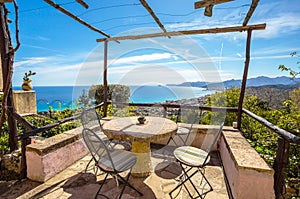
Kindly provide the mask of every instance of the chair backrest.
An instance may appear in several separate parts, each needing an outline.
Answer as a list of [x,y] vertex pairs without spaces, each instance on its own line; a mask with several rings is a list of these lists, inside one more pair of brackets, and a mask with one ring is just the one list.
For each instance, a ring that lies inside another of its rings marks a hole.
[[213,148],[217,142],[221,134],[224,124],[224,122],[222,122],[217,133],[216,134],[213,140],[213,141],[208,149],[207,153],[208,153],[206,158],[204,162],[205,164],[208,159],[213,149]]
[[[193,128],[193,127],[195,124],[199,124],[201,115],[203,113],[198,109],[191,109],[189,106],[181,105],[178,111],[177,117],[176,119],[176,123],[181,122],[188,124],[190,125],[186,128],[183,128],[186,129],[188,132],[185,138],[181,138],[181,140],[183,143],[183,145],[190,145],[193,141],[196,135],[197,134],[191,132],[195,132]],[[178,128],[181,130],[183,130],[182,129]]]
[[94,130],[92,129],[99,128],[100,128],[101,124],[100,123],[100,117],[94,108],[86,110],[84,110],[81,115],[81,122],[84,128],[88,128]]
[[82,132],[83,139],[86,145],[94,160],[98,163],[101,158],[105,158],[107,160],[105,161],[110,161],[112,166],[113,166],[113,169],[115,169],[110,153],[110,151],[108,147],[105,143],[93,130],[86,128],[84,128]]

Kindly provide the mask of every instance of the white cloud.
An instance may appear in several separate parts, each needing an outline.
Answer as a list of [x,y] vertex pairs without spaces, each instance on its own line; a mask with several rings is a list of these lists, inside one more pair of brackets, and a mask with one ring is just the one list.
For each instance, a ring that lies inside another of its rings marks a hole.
[[236,55],[241,58],[242,58],[242,55],[239,53],[236,54]]
[[50,60],[52,58],[48,57],[29,57],[22,61],[17,61],[14,63],[14,67],[27,66],[31,66],[43,63],[45,63],[45,62]]
[[110,60],[110,64],[116,64],[133,63],[142,62],[142,63],[146,62],[159,60],[172,58],[172,54],[168,53],[155,53],[151,54],[148,54],[133,56],[121,58],[113,60]]
[[280,37],[296,33],[300,28],[300,15],[291,13],[283,13],[283,15],[277,17],[267,18],[261,21],[265,21],[267,25],[265,30],[263,31],[257,31],[254,36],[257,38],[263,38],[268,39],[273,38]]

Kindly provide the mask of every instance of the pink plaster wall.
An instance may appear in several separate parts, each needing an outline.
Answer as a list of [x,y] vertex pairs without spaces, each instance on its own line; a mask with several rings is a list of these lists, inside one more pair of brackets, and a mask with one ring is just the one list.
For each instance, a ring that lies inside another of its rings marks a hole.
[[45,155],[41,156],[34,152],[30,151],[26,151],[27,173],[27,177],[32,180],[42,182],[44,182],[69,166],[73,163],[81,158],[88,153],[88,152],[84,144],[82,139],[81,139],[74,142],[56,150]]
[[273,186],[274,184],[274,180],[273,175],[268,172],[258,171],[253,168],[243,168],[239,167],[235,161],[233,156],[230,152],[229,146],[226,143],[223,136],[222,136],[219,149],[223,163],[226,174],[229,182],[233,197],[236,199],[266,199],[271,199],[275,198],[274,190]]

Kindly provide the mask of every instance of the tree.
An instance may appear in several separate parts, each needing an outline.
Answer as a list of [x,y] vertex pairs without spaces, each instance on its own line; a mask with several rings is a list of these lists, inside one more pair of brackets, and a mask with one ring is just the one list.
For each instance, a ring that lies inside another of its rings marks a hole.
[[[292,78],[293,79],[298,75],[300,74],[300,71],[296,71],[289,67],[284,66],[286,65],[280,64],[282,65],[279,65],[278,69],[280,69],[282,71],[289,71],[290,73],[290,75]],[[300,57],[297,53],[298,52],[293,52],[290,54],[293,58],[295,56]],[[300,64],[300,61],[299,61],[297,62],[296,63],[296,64]]]

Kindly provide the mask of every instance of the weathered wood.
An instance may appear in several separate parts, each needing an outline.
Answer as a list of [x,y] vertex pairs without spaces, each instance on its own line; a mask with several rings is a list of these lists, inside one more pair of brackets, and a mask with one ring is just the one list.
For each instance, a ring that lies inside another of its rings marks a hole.
[[28,131],[33,131],[31,130],[35,129],[34,125],[33,125],[28,121],[25,119],[15,111],[13,113],[12,111],[12,116],[18,121],[23,124]]
[[0,0],[0,3],[12,2],[12,0]]
[[22,154],[21,159],[21,165],[20,178],[23,179],[27,177],[27,171],[26,156],[26,147],[29,143],[30,145],[30,139],[28,138],[26,139],[22,139],[21,144],[21,150]]
[[50,0],[43,0],[47,3],[53,7],[57,9],[63,13],[77,21],[90,29],[103,35],[109,38],[110,38],[110,35],[106,34],[105,32],[98,29],[84,21],[70,12],[63,8],[59,5]]
[[245,93],[246,86],[248,73],[250,58],[250,50],[251,40],[252,30],[248,30],[247,33],[246,53],[246,58],[245,62],[243,78],[241,88],[239,100],[238,109],[237,127],[239,130],[241,126],[242,109]]
[[300,138],[293,134],[283,129],[281,129],[276,126],[265,119],[261,117],[256,115],[248,110],[243,108],[242,112],[248,115],[257,121],[265,126],[271,130],[284,138],[288,141],[300,145]]
[[[187,105],[174,104],[164,103],[154,103],[156,104],[150,103],[118,103],[114,102],[113,104],[118,105],[137,106],[141,106],[148,107],[157,106],[157,105],[161,106],[165,108],[180,108],[183,106],[187,109],[198,110],[196,109],[202,110],[216,112],[237,112],[237,108],[233,107],[211,107],[205,106]],[[107,102],[108,104],[112,104],[111,102]]]
[[259,0],[252,0],[252,3],[248,12],[244,20],[243,25],[244,26],[246,26],[248,23],[252,15],[258,4]]
[[103,94],[103,98],[104,104],[103,109],[104,117],[108,116],[107,115],[107,107],[108,91],[107,74],[107,64],[108,48],[108,43],[106,40],[104,43],[104,56],[103,65],[104,63],[103,68],[103,90],[104,88]]
[[87,3],[82,0],[76,0],[76,2],[77,2],[85,8],[88,9],[88,7],[89,7]]
[[194,3],[194,8],[197,9],[209,6],[210,5],[215,5],[228,2],[232,1],[234,0],[206,0],[204,1],[199,1]]
[[[27,133],[27,132],[21,134],[17,136],[17,139],[20,140],[26,139],[31,136],[34,136],[39,133],[43,132],[47,130],[49,130],[62,124],[67,122],[79,119],[81,117],[81,113],[67,118],[57,121],[56,123],[49,124],[40,128],[32,130],[32,131]],[[102,102],[94,107],[89,109],[88,110],[102,107],[104,103]]]
[[[167,31],[163,25],[160,21],[158,17],[156,15],[152,9],[148,4],[146,1],[147,0],[140,0],[141,3],[150,14],[155,21],[158,25],[163,31],[163,32],[167,34]],[[171,37],[169,36],[168,36],[169,38]]]
[[[1,40],[0,50],[2,65],[3,87],[2,109],[0,119],[0,135],[2,134],[1,130],[4,122],[5,114],[7,114],[8,129],[9,137],[9,145],[10,151],[14,151],[14,150],[18,149],[18,145],[16,137],[17,133],[17,128],[15,119],[12,116],[10,112],[14,112],[14,107],[12,93],[12,84],[11,84],[13,69],[14,51],[11,40],[9,29],[7,22],[7,15],[9,11],[6,8],[4,4],[0,4],[0,42]],[[16,13],[18,11],[14,2]]]
[[284,187],[284,183],[285,171],[287,167],[289,158],[289,151],[290,145],[289,141],[285,140],[283,137],[279,137],[278,140],[278,144],[275,161],[274,162],[273,168],[275,172],[274,177],[274,187],[276,199],[278,199],[282,198]]
[[263,30],[267,27],[265,23],[263,24],[252,25],[244,26],[238,26],[219,28],[201,29],[197,30],[177,31],[165,33],[155,33],[151,34],[135,35],[124,36],[105,38],[98,39],[95,41],[99,42],[110,41],[118,40],[116,41],[125,40],[136,40],[141,39],[158,37],[171,36],[194,35],[192,34],[214,34],[219,33],[236,32],[240,32],[250,30]]

